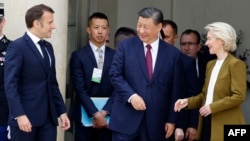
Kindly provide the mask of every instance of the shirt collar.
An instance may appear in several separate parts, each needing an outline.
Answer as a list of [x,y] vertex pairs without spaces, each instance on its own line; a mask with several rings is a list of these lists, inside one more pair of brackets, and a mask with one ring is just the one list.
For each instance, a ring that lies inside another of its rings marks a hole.
[[41,40],[41,39],[29,31],[27,31],[27,34],[31,39],[34,43],[39,43],[37,42]]
[[105,44],[104,44],[100,47],[96,47],[98,46],[94,45],[90,40],[89,43],[93,51],[95,51],[99,48],[102,49],[103,52],[105,52]]
[[[150,44],[152,48],[153,49],[159,46],[159,38],[156,39],[158,40],[156,40]],[[144,47],[146,48],[146,45],[149,45],[147,43],[143,42]]]

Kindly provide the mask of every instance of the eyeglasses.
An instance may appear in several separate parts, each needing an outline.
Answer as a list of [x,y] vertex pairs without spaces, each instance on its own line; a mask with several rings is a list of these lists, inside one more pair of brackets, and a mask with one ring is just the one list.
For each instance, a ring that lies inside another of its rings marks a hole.
[[197,44],[199,43],[191,42],[181,42],[180,45],[183,46],[187,46],[185,45],[189,46],[192,46]]

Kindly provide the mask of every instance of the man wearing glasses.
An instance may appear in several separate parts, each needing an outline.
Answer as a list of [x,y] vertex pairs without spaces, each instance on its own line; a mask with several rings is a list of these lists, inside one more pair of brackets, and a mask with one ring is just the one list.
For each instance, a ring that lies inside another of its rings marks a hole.
[[208,61],[209,61],[216,58],[216,56],[212,55],[209,54],[209,51],[207,47],[206,46],[202,46],[200,42],[201,42],[201,37],[198,31],[190,29],[188,29],[183,32],[182,33],[180,39],[180,46],[181,52],[187,55],[196,59],[196,65],[197,75],[199,79],[199,87],[201,91],[204,82],[205,76],[206,65]]

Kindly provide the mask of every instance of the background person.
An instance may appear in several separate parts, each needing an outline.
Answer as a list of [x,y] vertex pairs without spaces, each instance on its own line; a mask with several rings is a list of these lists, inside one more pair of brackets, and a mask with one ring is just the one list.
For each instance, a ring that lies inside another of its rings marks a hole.
[[197,30],[189,29],[185,29],[187,30],[183,31],[180,37],[180,46],[181,52],[187,55],[196,59],[196,66],[197,74],[199,81],[199,91],[201,91],[205,80],[206,64],[207,66],[208,61],[215,59],[216,59],[216,55],[214,54],[210,54],[207,46],[201,45],[201,38],[200,34]]
[[163,20],[163,24],[161,34],[162,41],[163,40],[168,43],[172,45],[176,45],[175,44],[178,38],[178,29],[177,25],[174,21],[170,20]]
[[[76,51],[72,53],[70,61],[70,73],[72,82],[76,93],[74,99],[74,107],[72,115],[75,125],[75,141],[111,141],[112,139],[111,131],[107,128],[108,124],[105,117],[110,114],[112,110],[112,106],[114,97],[113,92],[114,89],[110,82],[109,75],[109,71],[113,58],[115,51],[106,45],[106,38],[109,33],[109,23],[108,18],[105,14],[100,12],[96,12],[91,15],[88,20],[88,26],[86,30],[89,35],[90,39],[88,44]],[[93,117],[93,127],[86,127],[82,125],[81,120],[81,106],[83,106],[89,117]],[[108,101],[104,106],[102,110],[99,111],[91,99],[91,97],[110,97]],[[96,71],[101,71],[98,81],[93,81],[94,75]],[[100,49],[102,50],[101,54],[97,51]]]
[[114,49],[117,49],[118,44],[121,40],[131,37],[136,36],[137,34],[135,30],[131,28],[127,27],[121,27],[117,29],[115,33],[114,40]]

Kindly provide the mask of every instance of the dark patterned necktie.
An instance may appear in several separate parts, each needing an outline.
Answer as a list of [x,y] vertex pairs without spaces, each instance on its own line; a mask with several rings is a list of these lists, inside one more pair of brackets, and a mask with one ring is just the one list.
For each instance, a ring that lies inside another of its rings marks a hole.
[[40,45],[42,52],[45,65],[46,71],[49,72],[50,68],[50,61],[46,46],[44,42],[44,41],[41,40],[37,43]]
[[152,78],[153,72],[152,60],[151,47],[152,49],[151,45],[146,45],[147,50],[146,55],[146,61],[148,76],[149,80],[153,79]]

